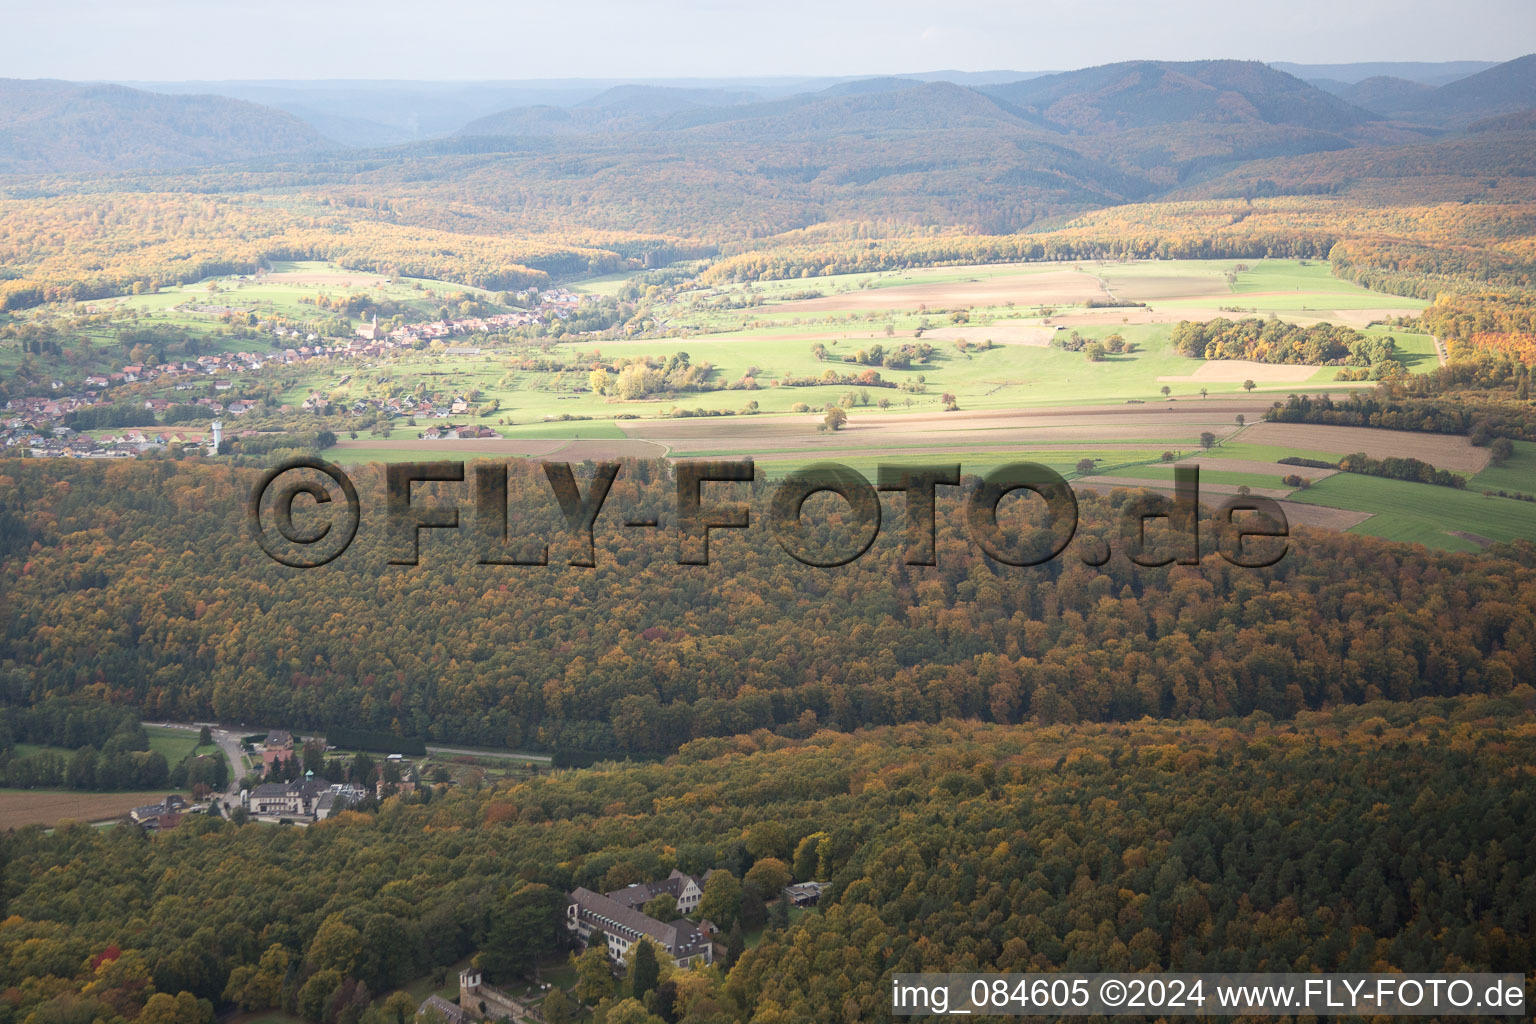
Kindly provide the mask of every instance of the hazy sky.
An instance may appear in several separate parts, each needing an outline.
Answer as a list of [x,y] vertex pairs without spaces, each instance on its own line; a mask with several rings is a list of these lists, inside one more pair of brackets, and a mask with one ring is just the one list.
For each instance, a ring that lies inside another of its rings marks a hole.
[[1221,57],[1318,63],[1375,60],[1508,59],[1536,49],[1536,3],[1531,0],[1220,0],[941,0],[667,0],[651,3],[614,0],[306,0],[160,0],[154,3],[125,0],[1,0],[8,42],[0,76],[112,80],[386,78],[390,79],[663,78],[702,76],[878,74],[944,69],[1064,69],[1133,58],[1188,59]]

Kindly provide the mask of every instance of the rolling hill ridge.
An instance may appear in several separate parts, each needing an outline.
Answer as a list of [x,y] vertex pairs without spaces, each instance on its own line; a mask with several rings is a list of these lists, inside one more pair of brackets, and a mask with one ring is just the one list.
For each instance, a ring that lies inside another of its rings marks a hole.
[[166,170],[239,161],[259,157],[315,152],[335,145],[302,119],[272,108],[219,96],[170,96],[113,85],[81,85],[59,81],[0,80],[0,173],[103,172],[130,170]]

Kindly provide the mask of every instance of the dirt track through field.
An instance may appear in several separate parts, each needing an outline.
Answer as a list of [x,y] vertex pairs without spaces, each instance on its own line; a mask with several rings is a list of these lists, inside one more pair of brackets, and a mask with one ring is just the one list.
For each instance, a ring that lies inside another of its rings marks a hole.
[[1198,464],[1201,469],[1213,472],[1238,472],[1271,475],[1278,479],[1288,475],[1298,475],[1316,481],[1335,474],[1338,470],[1295,466],[1255,460],[1227,459],[1207,454],[1200,454],[1179,460],[1179,464]]
[[424,458],[451,458],[455,456],[551,459],[576,462],[591,460],[632,458],[664,458],[670,453],[664,443],[644,439],[584,438],[488,438],[484,439],[415,439],[399,441],[339,441],[333,450],[392,451],[418,453]]
[[981,343],[989,340],[1000,345],[1018,345],[1047,348],[1057,333],[1053,327],[1015,321],[1004,321],[990,325],[954,327],[931,330],[924,333],[924,340],[966,341],[972,343]]
[[996,410],[903,414],[853,410],[848,425],[832,435],[817,430],[820,416],[733,417],[668,420],[625,421],[619,426],[632,438],[660,442],[679,455],[694,451],[773,451],[865,449],[887,446],[909,448],[979,444],[1028,448],[1054,444],[1131,443],[1145,447],[1178,447],[1170,438],[1183,435],[1193,439],[1206,429],[1223,436],[1233,432],[1237,412],[1257,420],[1270,403],[1269,399],[1234,398],[1063,409]]
[[419,452],[424,456],[462,454],[520,456],[535,458],[548,455],[567,442],[567,439],[521,438],[483,438],[479,439],[462,439],[348,440],[338,441],[332,450],[342,452],[349,450]]
[[[1065,463],[1075,463],[1085,448],[1082,444],[1058,443],[1031,444],[1026,447],[1014,443],[994,444],[971,441],[945,444],[906,446],[835,447],[825,453],[826,457],[840,459],[878,457],[890,460],[947,458],[962,462],[969,458],[1003,454],[1027,454],[1039,461]],[[812,450],[785,451],[781,450],[752,455],[759,462],[803,462]],[[1154,446],[1150,443],[1111,442],[1092,444],[1094,451],[1124,451],[1128,453],[1143,452]],[[1060,452],[1063,458],[1053,459],[1052,454]]]
[[[1173,488],[1172,482],[1166,479],[1129,476],[1109,476],[1081,478],[1073,481],[1074,486],[1079,485],[1091,486],[1103,483],[1114,486],[1137,487],[1171,492]],[[1238,494],[1240,485],[1222,484],[1202,481],[1198,487],[1202,495],[1210,494],[1225,495]],[[1250,494],[1278,499],[1286,497],[1295,489],[1277,485],[1276,487],[1250,487]]]
[[[1194,307],[1116,307],[1075,311],[1055,316],[1050,322],[1068,327],[1129,324],[1134,325],[1175,323],[1185,320],[1202,322],[1219,318],[1234,319],[1258,316],[1263,314],[1220,308],[1213,298],[1213,305]],[[1363,328],[1371,322],[1395,317],[1416,315],[1420,310],[1408,308],[1345,309],[1314,308],[1305,310],[1276,310],[1282,320],[1304,326],[1325,322]]]
[[1194,374],[1181,376],[1161,376],[1156,379],[1160,382],[1200,383],[1240,383],[1250,379],[1258,383],[1293,383],[1307,380],[1318,370],[1319,366],[1299,364],[1274,364],[1245,360],[1207,360]]
[[[1260,496],[1279,498],[1279,505],[1291,526],[1305,526],[1343,532],[1371,518],[1373,514],[1283,500],[1283,494],[1271,495],[1255,490]],[[1173,496],[1172,485],[1166,482],[1150,482],[1138,484],[1128,479],[1090,477],[1073,480],[1070,486],[1106,494],[1118,487],[1139,487]],[[1227,485],[1209,485],[1201,483],[1201,495],[1233,494],[1238,488]],[[1208,506],[1220,505],[1219,501],[1203,498],[1202,504]]]
[[[897,336],[889,337],[882,330],[850,331],[846,325],[838,324],[821,331],[806,331],[790,333],[766,333],[761,330],[745,329],[739,332],[723,331],[684,340],[678,339],[677,344],[681,346],[691,341],[710,343],[755,344],[782,342],[841,341],[875,341],[889,346],[911,341],[910,337]],[[606,353],[610,348],[625,348],[630,347],[656,349],[656,338],[620,338],[603,340],[596,344],[562,342],[582,353],[595,351]]]
[[936,310],[976,306],[1066,304],[1109,298],[1097,278],[1075,270],[1051,270],[970,281],[935,282],[866,289],[774,304],[772,309],[777,312],[812,312],[830,310],[914,310],[922,304]]
[[371,287],[387,283],[388,279],[380,275],[362,271],[353,273],[345,272],[309,272],[293,271],[271,273],[252,279],[255,283],[262,284],[289,285],[334,285],[350,287]]

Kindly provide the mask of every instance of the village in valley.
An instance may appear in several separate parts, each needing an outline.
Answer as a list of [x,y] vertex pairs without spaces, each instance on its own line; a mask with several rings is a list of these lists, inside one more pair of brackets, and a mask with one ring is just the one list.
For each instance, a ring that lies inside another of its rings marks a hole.
[[[317,392],[290,406],[228,395],[241,384],[281,368],[319,369],[331,364],[357,369],[414,350],[428,350],[450,358],[480,357],[483,348],[474,341],[502,332],[558,324],[591,298],[559,287],[541,292],[523,292],[510,296],[528,305],[515,311],[445,318],[422,322],[381,325],[376,314],[351,329],[350,335],[321,336],[310,324],[291,324],[281,320],[269,327],[270,348],[198,354],[188,359],[127,363],[109,372],[92,372],[77,379],[49,378],[48,394],[8,397],[0,405],[0,449],[42,458],[118,458],[173,450],[185,454],[216,454],[224,437],[252,437],[259,431],[235,429],[225,434],[221,422],[263,410],[281,416],[329,411],[329,398]],[[470,412],[470,403],[462,393],[354,400],[339,412],[407,419],[444,419]],[[110,426],[107,430],[78,429],[75,424],[95,411],[104,412],[122,407],[142,410],[141,422]],[[178,306],[183,313],[234,322],[250,314],[243,308],[215,305]],[[496,436],[487,427],[448,425],[426,427],[424,438]]]

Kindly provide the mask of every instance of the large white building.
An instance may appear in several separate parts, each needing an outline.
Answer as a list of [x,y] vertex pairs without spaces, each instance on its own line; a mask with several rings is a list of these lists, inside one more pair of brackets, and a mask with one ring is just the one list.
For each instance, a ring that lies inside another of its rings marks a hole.
[[712,939],[690,921],[680,919],[665,924],[638,909],[655,896],[665,893],[677,898],[679,916],[696,908],[703,891],[699,881],[675,870],[667,880],[632,886],[604,895],[579,887],[568,895],[566,926],[584,948],[598,931],[604,934],[610,955],[615,961],[622,962],[630,947],[643,937],[649,937],[660,945],[679,967],[695,963],[708,964],[714,960]]
[[332,784],[308,771],[304,778],[290,782],[266,783],[257,786],[245,796],[246,810],[255,815],[297,818],[319,821],[365,798],[368,792],[361,787],[348,783]]

